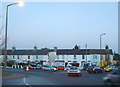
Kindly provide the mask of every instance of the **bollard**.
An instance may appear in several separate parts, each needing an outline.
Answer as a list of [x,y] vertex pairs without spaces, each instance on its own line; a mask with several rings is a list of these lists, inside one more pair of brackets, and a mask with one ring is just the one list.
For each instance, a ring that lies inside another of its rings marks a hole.
[[26,70],[27,71],[29,71],[29,67],[27,65]]
[[22,66],[21,64],[21,68],[24,68]]
[[13,64],[12,67],[13,68],[14,68]]
[[16,68],[16,64],[14,67]]
[[19,70],[19,66],[18,64],[18,68]]

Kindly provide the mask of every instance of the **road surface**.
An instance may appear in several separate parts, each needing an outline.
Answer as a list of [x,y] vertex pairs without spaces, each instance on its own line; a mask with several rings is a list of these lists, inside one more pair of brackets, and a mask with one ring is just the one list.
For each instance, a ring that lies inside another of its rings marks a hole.
[[26,71],[22,69],[9,69],[5,70],[2,71],[6,71],[12,73],[18,73],[27,75],[27,77],[15,79],[4,79],[3,77],[2,81],[2,85],[30,85],[28,86],[37,85],[104,85],[104,83],[102,79],[107,73],[107,72],[96,74],[90,74],[86,71],[83,71],[81,72],[82,76],[78,77],[70,77],[68,76],[66,71],[60,71],[62,70],[55,72],[48,71],[36,70],[32,70]]

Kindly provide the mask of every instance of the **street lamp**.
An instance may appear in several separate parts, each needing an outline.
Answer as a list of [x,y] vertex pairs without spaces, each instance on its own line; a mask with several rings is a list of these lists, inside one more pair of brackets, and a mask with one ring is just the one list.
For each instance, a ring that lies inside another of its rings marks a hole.
[[100,63],[101,61],[101,53],[102,45],[101,42],[102,44],[101,38],[103,35],[107,35],[104,33],[100,35]]
[[100,35],[100,50],[102,48],[101,39],[102,36],[107,34],[104,33]]
[[8,10],[9,6],[15,5],[18,4],[19,6],[23,6],[24,4],[21,0],[20,2],[9,4],[7,5],[6,10],[6,23],[5,36],[5,50],[4,63],[4,67],[6,70],[7,62],[7,35],[8,23]]

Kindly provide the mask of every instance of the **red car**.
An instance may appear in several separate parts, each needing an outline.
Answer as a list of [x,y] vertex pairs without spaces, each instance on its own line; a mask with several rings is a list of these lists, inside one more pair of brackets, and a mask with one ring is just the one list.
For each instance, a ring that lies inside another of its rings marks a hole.
[[64,70],[65,67],[63,66],[58,66],[57,69],[60,70]]
[[27,66],[29,69],[33,69],[35,68],[29,65],[25,65],[24,67],[23,65],[23,69],[26,69]]

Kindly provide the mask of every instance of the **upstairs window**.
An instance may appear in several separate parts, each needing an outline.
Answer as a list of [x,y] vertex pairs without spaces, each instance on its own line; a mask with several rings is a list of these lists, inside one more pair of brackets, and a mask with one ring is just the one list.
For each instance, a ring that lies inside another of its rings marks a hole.
[[64,59],[64,55],[62,55],[62,59]]
[[19,60],[19,55],[17,57]]
[[74,55],[74,59],[76,59],[76,55]]
[[85,57],[86,56],[82,55],[82,59],[85,59]]
[[28,55],[28,59],[30,59],[30,55]]
[[13,54],[13,59],[15,59],[15,56]]
[[59,59],[59,56],[57,56],[57,59]]
[[36,59],[38,59],[38,55],[36,55]]

